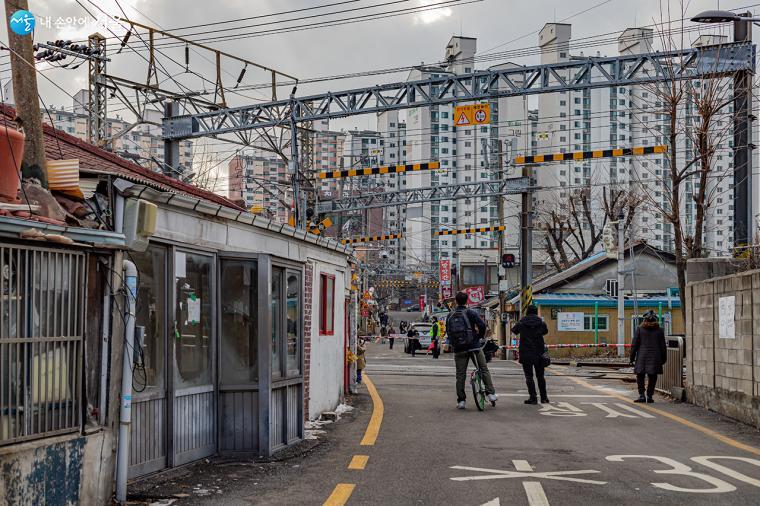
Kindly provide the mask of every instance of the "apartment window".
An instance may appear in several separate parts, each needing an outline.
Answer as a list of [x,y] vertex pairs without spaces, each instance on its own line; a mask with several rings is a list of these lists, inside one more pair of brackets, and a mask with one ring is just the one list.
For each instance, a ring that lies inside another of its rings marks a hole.
[[321,296],[320,319],[320,325],[319,327],[320,335],[334,335],[334,330],[335,280],[335,276],[322,273],[320,276],[320,292]]

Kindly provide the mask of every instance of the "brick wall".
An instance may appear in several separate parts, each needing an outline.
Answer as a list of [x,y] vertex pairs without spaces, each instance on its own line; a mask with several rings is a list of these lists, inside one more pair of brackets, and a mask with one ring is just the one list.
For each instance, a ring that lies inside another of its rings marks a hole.
[[304,391],[303,396],[305,421],[309,419],[310,379],[311,347],[312,317],[313,288],[314,280],[314,265],[308,262],[305,266],[304,301],[304,331],[303,335],[304,371]]
[[[692,283],[687,286],[686,295],[690,312],[687,316],[687,396],[691,402],[760,428],[760,271],[755,270],[744,273]],[[719,325],[719,304],[721,297],[735,296],[734,311],[735,337],[731,339],[720,338]]]

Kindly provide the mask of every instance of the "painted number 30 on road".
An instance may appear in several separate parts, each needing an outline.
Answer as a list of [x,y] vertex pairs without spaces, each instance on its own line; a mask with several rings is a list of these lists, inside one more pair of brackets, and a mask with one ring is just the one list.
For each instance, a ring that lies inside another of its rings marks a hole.
[[[632,459],[644,459],[655,460],[671,467],[663,470],[656,469],[652,471],[657,474],[684,476],[702,481],[710,486],[702,488],[690,488],[676,486],[666,482],[653,482],[652,486],[668,491],[692,493],[723,493],[736,491],[736,487],[732,484],[719,478],[703,473],[692,471],[692,468],[671,458],[657,456],[637,455],[615,455],[605,457],[609,462],[621,462]],[[723,456],[700,456],[689,459],[692,461],[735,480],[755,486],[760,488],[760,480],[750,477],[713,461],[718,460],[727,460],[744,462],[755,466],[760,467],[760,461],[751,458]]]

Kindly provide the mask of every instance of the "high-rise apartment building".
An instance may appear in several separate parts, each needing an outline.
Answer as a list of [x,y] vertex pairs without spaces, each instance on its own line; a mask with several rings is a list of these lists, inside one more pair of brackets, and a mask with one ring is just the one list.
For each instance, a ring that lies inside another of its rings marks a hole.
[[[164,144],[161,125],[163,114],[156,110],[146,110],[144,118],[146,122],[129,129],[132,122],[117,115],[106,120],[106,135],[110,139],[107,148],[119,155],[132,160],[136,163],[152,170],[160,172],[164,171]],[[89,99],[89,90],[81,90],[74,95],[72,109],[52,106],[42,112],[43,122],[53,125],[58,129],[84,140],[88,139],[89,125],[89,116],[87,110]],[[194,168],[193,141],[184,139],[180,144],[179,164],[184,175],[190,175]],[[3,96],[5,103],[14,104],[12,81],[8,81],[3,88]]]
[[[498,179],[502,176],[498,165],[500,145],[505,168],[509,158],[530,145],[531,138],[526,119],[528,103],[521,98],[510,97],[490,101],[491,124],[476,126],[457,126],[452,104],[410,109],[406,113],[407,162],[440,161],[440,170],[414,173],[405,176],[406,188],[417,188],[445,185],[465,184]],[[514,206],[519,206],[519,198],[506,199],[505,219],[501,221],[498,212],[498,198],[491,196],[473,196],[473,198],[409,205],[403,218],[405,238],[403,260],[405,265],[426,267],[443,259],[455,260],[460,249],[494,249],[497,245],[497,235],[492,233],[449,236],[437,236],[435,232],[442,229],[491,226],[503,223],[512,230],[507,234],[515,248],[519,234],[518,219]],[[422,65],[411,71],[408,77],[410,81],[444,76],[448,74],[466,74],[475,71],[476,38],[453,36],[445,48],[445,64],[430,66]]]
[[273,153],[260,149],[253,148],[250,152],[237,155],[228,163],[228,198],[245,206],[253,212],[282,223],[287,223],[290,216],[291,208],[289,204],[293,202],[293,194],[288,173],[288,165],[282,158]]

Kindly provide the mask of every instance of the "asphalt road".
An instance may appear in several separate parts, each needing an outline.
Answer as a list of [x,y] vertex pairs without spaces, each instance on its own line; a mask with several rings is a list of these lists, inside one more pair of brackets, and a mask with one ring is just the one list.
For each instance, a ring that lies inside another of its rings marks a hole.
[[478,413],[471,401],[465,411],[455,410],[454,369],[451,354],[436,360],[422,354],[412,359],[398,347],[389,352],[386,344],[369,344],[367,374],[377,391],[371,398],[366,382],[354,401],[357,408],[352,416],[327,427],[326,442],[301,460],[283,464],[277,472],[249,475],[247,470],[235,470],[235,484],[220,474],[218,495],[188,501],[194,504],[221,504],[477,505],[519,505],[702,504],[760,504],[760,433],[696,407],[657,397],[655,405],[630,404],[634,394],[632,385],[574,369],[552,365],[548,382],[551,405],[528,406],[522,403],[527,396],[521,369],[512,362],[498,361],[490,363],[499,397],[497,406]]
[[689,405],[672,403],[661,397],[647,407],[627,402],[634,397],[631,386],[622,382],[593,380],[567,368],[553,367],[549,382],[550,406],[527,406],[522,403],[527,396],[521,369],[513,362],[492,362],[499,399],[496,408],[479,413],[470,402],[467,411],[455,410],[453,362],[449,355],[436,361],[426,355],[413,358],[381,345],[372,345],[368,353],[368,373],[384,403],[384,417],[375,446],[361,446],[354,442],[354,454],[369,456],[365,470],[334,469],[325,474],[325,480],[355,485],[347,504],[528,504],[532,505],[553,504],[760,504],[760,436],[757,432]]

